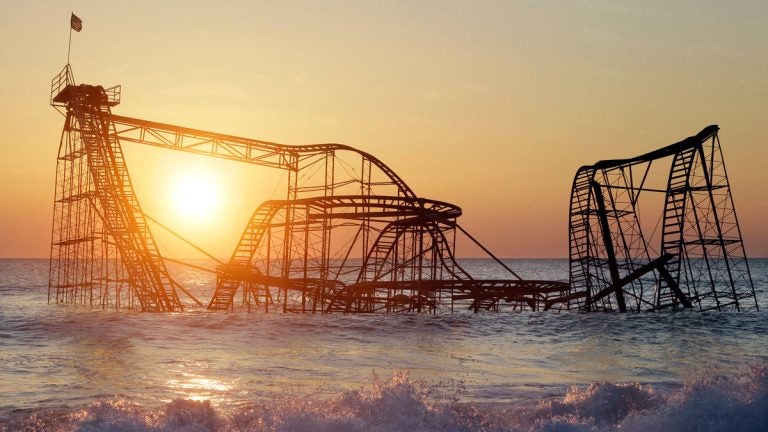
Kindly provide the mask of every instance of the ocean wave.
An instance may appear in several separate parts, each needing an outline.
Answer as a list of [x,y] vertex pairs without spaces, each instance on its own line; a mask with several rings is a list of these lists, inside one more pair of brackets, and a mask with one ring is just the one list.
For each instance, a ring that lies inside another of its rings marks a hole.
[[388,379],[375,378],[368,389],[344,392],[331,398],[285,397],[262,403],[246,404],[226,412],[218,409],[209,401],[177,399],[157,407],[146,407],[122,397],[96,401],[85,407],[72,410],[35,410],[13,413],[0,419],[0,431],[100,432],[105,431],[129,432],[136,431],[170,432],[291,431],[301,432],[414,431],[537,431],[555,432],[598,431],[747,431],[768,430],[768,365],[751,366],[739,376],[716,376],[699,378],[664,396],[650,384],[596,382],[586,386],[573,386],[561,397],[545,399],[533,404],[482,404],[463,402],[464,388],[456,382],[448,392],[445,385],[432,385],[411,378],[408,373],[398,372]]

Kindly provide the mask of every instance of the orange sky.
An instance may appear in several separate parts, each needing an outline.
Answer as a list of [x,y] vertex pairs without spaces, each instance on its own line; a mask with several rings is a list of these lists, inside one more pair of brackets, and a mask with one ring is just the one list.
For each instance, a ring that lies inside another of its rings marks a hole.
[[[578,167],[602,159],[630,157],[691,135],[712,123],[721,125],[721,139],[748,255],[768,256],[765,189],[768,179],[768,2],[616,2],[612,1],[368,2],[327,0],[320,2],[99,2],[93,1],[3,2],[0,95],[0,257],[43,257],[48,256],[56,154],[63,118],[48,106],[50,80],[65,64],[70,9],[83,18],[84,30],[73,35],[72,63],[78,83],[123,84],[123,101],[114,112],[134,117],[290,144],[337,142],[353,145],[379,157],[397,172],[420,196],[453,202],[464,208],[461,224],[501,257],[563,257],[567,255],[567,211],[571,180]],[[245,195],[255,203],[271,198],[280,173],[125,145],[129,166],[145,210],[174,226],[167,193],[175,178],[192,168],[219,173],[218,187],[223,189],[219,219],[178,228],[219,256],[228,256],[253,206],[237,199]],[[464,247],[459,255],[479,255],[478,251]]]

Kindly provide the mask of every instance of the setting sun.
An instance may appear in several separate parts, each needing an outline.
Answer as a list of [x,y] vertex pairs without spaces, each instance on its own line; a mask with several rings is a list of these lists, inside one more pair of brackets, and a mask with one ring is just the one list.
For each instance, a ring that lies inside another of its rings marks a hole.
[[216,177],[210,172],[203,170],[196,170],[182,173],[178,175],[171,181],[169,189],[169,204],[171,212],[177,219],[186,223],[197,223],[204,222],[213,217],[219,204],[219,197],[220,189]]

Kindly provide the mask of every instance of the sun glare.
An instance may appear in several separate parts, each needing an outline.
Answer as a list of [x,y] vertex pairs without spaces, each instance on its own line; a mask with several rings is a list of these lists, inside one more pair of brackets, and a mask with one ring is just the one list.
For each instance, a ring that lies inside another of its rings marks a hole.
[[219,203],[219,190],[216,178],[210,173],[203,170],[197,170],[193,172],[188,172],[178,176],[173,182],[170,189],[170,203],[173,211],[178,219],[186,223],[196,223],[205,222],[213,216]]

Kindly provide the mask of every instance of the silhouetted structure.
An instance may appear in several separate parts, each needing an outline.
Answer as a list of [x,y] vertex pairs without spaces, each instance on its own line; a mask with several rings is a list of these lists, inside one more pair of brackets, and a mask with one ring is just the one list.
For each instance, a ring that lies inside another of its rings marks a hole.
[[[523,280],[458,225],[459,206],[418,197],[393,170],[373,156],[349,146],[334,144],[289,146],[114,115],[109,109],[119,103],[119,86],[106,90],[99,86],[75,85],[69,65],[53,80],[51,104],[67,111],[59,155],[50,275],[50,297],[59,303],[89,304],[93,306],[136,307],[146,311],[174,311],[184,309],[175,289],[183,289],[168,274],[131,185],[119,142],[132,142],[238,161],[286,171],[288,177],[286,199],[261,203],[252,216],[229,262],[218,267],[216,290],[207,307],[211,310],[233,310],[238,303],[248,310],[306,312],[433,312],[459,304],[475,310],[497,310],[504,305],[516,309],[541,309],[551,297],[562,298],[569,291],[567,282]],[[507,280],[476,280],[455,261],[456,233],[466,234],[515,277]]]
[[[120,142],[132,142],[272,168],[288,173],[285,199],[264,202],[256,208],[229,261],[216,268],[216,289],[206,308],[217,311],[236,309],[310,313],[430,312],[462,306],[475,310],[539,310],[577,308],[584,310],[655,310],[665,308],[746,309],[758,308],[714,125],[681,142],[632,159],[600,162],[580,169],[574,181],[570,214],[571,283],[522,279],[457,223],[462,209],[452,204],[418,197],[396,173],[374,156],[343,144],[289,146],[114,115],[110,109],[120,103],[120,87],[77,85],[68,64],[52,81],[51,104],[66,115],[58,156],[49,281],[49,301],[102,307],[135,308],[145,311],[183,311],[178,290],[200,303],[169,275],[133,189]],[[477,280],[455,261],[456,235],[465,235],[512,275],[511,279]],[[652,249],[653,232],[649,235],[639,216],[640,194],[657,192],[664,196],[660,251]],[[646,187],[650,166],[665,158],[671,161],[666,189]]]
[[176,285],[170,276],[158,251],[133,189],[119,142],[114,134],[114,126],[110,120],[111,108],[119,103],[120,86],[104,90],[101,86],[75,85],[71,70],[68,65],[52,82],[51,105],[66,108],[66,118],[58,154],[49,282],[49,300],[54,293],[57,302],[122,307],[134,307],[134,299],[145,311],[172,311],[184,309],[175,289]]
[[[563,305],[589,311],[600,310],[633,311],[687,308],[702,310],[746,310],[758,308],[718,137],[718,127],[713,125],[680,142],[631,159],[602,161],[579,169],[574,179],[570,207],[570,275],[571,293]],[[657,176],[651,168],[661,164],[669,170]],[[666,180],[666,187],[652,187],[653,180]],[[648,224],[658,220],[655,228]]]

